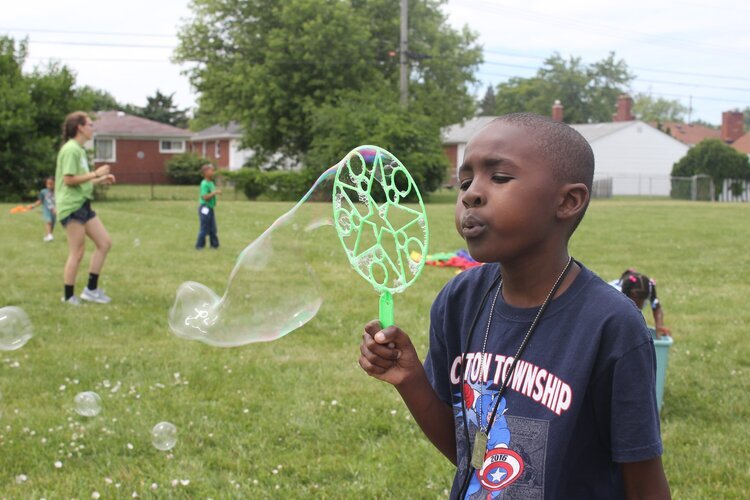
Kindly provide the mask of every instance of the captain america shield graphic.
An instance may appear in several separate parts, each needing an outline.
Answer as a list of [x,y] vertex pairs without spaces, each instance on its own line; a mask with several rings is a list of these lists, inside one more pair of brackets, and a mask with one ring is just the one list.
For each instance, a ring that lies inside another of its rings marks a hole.
[[490,451],[486,454],[482,469],[479,474],[481,484],[484,489],[490,491],[498,491],[507,487],[517,480],[521,475],[524,469],[523,461],[517,453],[507,448],[497,448]]

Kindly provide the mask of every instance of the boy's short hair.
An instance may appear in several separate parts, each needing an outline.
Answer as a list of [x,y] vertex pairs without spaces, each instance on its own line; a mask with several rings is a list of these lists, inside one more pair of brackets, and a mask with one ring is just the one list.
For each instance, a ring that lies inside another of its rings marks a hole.
[[208,163],[203,165],[202,164],[200,171],[202,175],[209,169],[213,169],[215,168],[213,164]]
[[[495,118],[489,125],[496,123],[506,123],[532,132],[530,136],[535,146],[535,150],[549,167],[553,178],[559,183],[582,183],[587,187],[590,195],[592,187],[595,163],[593,151],[587,140],[577,131],[568,125],[550,118],[532,113],[512,113]],[[574,232],[584,215],[588,207],[588,199],[586,204],[571,228],[570,235]]]

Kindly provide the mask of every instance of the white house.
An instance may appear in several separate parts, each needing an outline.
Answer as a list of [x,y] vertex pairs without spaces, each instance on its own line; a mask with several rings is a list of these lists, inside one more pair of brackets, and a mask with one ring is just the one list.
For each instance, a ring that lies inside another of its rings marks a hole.
[[[613,117],[615,121],[595,124],[571,124],[590,144],[595,155],[595,181],[611,182],[613,195],[648,195],[669,196],[671,187],[670,178],[673,165],[688,152],[689,146],[646,123],[635,119],[630,112],[631,98],[622,95],[618,100],[618,111]],[[442,130],[444,149],[453,166],[450,178],[455,179],[456,166],[462,163],[466,144],[473,134],[496,117],[475,117],[462,124],[451,125]],[[558,115],[554,118],[561,120],[562,106],[556,103]]]
[[214,161],[219,168],[226,168],[230,170],[236,170],[242,167],[246,161],[252,157],[254,153],[251,149],[245,149],[241,148],[242,130],[240,125],[235,122],[230,122],[227,126],[214,125],[198,132],[192,136],[190,143],[191,151]]

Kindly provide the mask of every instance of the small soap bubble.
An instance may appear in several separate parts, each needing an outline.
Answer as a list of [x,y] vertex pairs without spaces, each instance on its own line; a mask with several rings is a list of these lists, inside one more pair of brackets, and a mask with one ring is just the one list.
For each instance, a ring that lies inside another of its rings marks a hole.
[[164,421],[165,422],[160,422],[153,427],[151,431],[152,441],[153,446],[159,450],[164,451],[171,450],[176,445],[177,439],[177,428],[172,423]]
[[82,416],[89,417],[97,416],[101,411],[101,404],[102,402],[100,396],[96,393],[92,391],[85,391],[77,394],[74,399],[76,413]]
[[13,306],[0,308],[0,350],[5,351],[11,351],[16,350],[24,346],[33,335],[33,330],[31,322],[23,309]]

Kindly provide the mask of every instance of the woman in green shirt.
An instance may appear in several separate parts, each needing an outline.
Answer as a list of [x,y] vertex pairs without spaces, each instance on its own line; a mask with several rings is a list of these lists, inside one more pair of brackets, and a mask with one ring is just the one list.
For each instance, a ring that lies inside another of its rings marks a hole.
[[56,189],[58,217],[66,232],[68,242],[69,252],[64,271],[64,302],[78,306],[80,302],[74,294],[75,281],[79,266],[85,251],[85,236],[91,238],[96,247],[90,263],[88,285],[81,295],[82,299],[98,303],[107,303],[111,300],[98,285],[98,278],[112,243],[109,234],[100,219],[91,208],[90,202],[93,198],[93,185],[98,184],[113,184],[116,178],[111,174],[109,165],[103,165],[90,172],[84,144],[93,138],[93,122],[84,112],[74,112],[67,116],[63,125],[63,145],[58,155],[56,171]]

